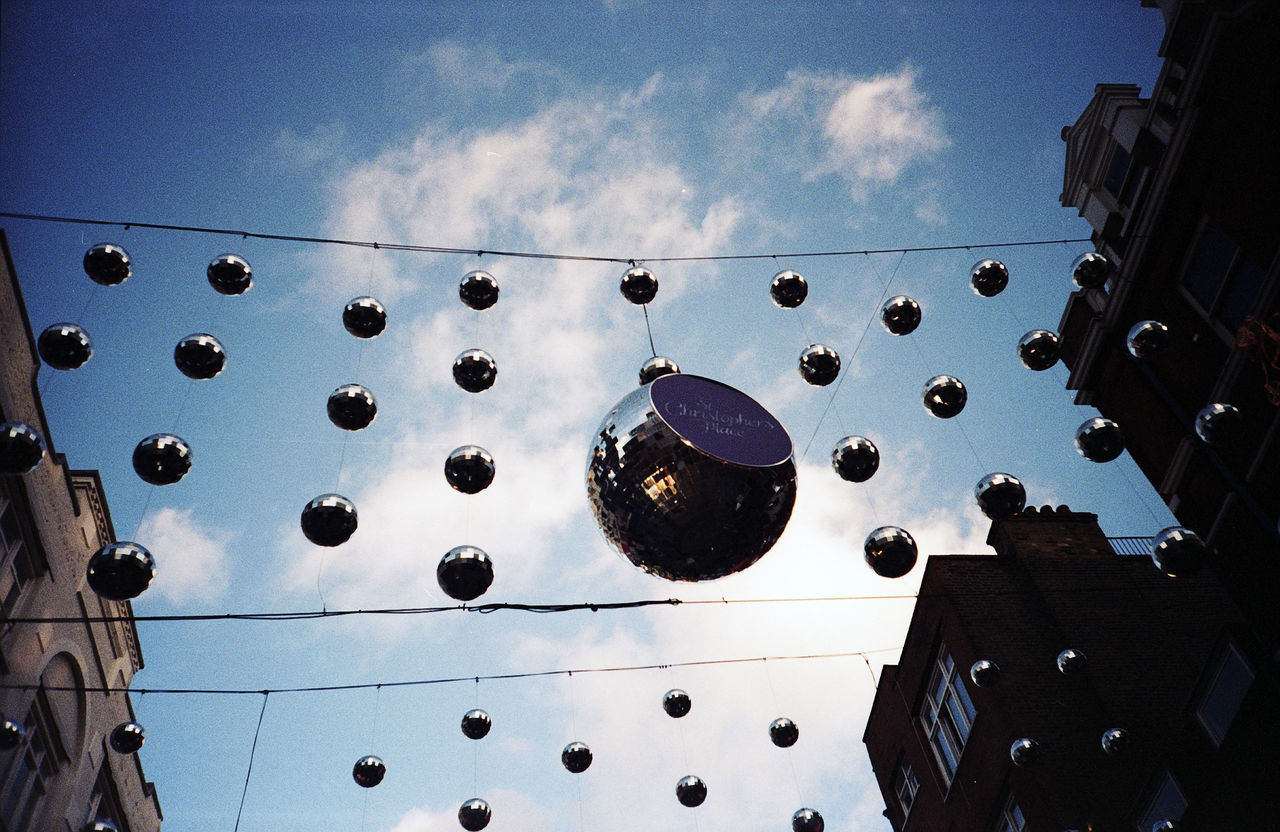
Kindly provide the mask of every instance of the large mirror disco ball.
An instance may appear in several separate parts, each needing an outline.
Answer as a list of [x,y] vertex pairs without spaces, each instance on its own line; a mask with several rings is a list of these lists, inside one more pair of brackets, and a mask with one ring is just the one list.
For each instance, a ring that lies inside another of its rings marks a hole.
[[769,733],[771,741],[776,747],[787,748],[792,746],[798,741],[798,727],[790,718],[780,717],[772,722],[769,727]]
[[6,422],[0,426],[0,474],[21,475],[33,470],[43,459],[45,452],[45,441],[34,428],[24,422]]
[[778,271],[773,278],[770,287],[770,297],[775,304],[782,308],[795,308],[802,304],[807,297],[808,287],[805,278],[797,272],[790,270]]
[[186,376],[193,379],[202,380],[213,378],[222,372],[226,364],[226,353],[221,343],[212,335],[205,333],[194,333],[181,339],[175,347],[174,354],[175,365]]
[[120,246],[109,243],[101,243],[91,246],[86,252],[83,259],[83,267],[86,274],[96,283],[107,286],[118,285],[130,277],[132,272],[132,261],[125,249]]
[[366,788],[373,788],[382,782],[386,773],[386,767],[383,761],[376,756],[368,755],[357,760],[353,767],[353,779],[360,786]]
[[671,689],[665,693],[662,699],[662,706],[665,712],[672,718],[681,718],[687,715],[691,709],[691,698],[683,689]]
[[352,383],[340,386],[332,392],[327,401],[326,409],[330,421],[336,426],[344,430],[351,431],[361,430],[369,425],[375,420],[377,413],[377,406],[373,395],[368,389],[359,384]]
[[831,458],[832,467],[843,480],[856,483],[864,482],[872,477],[878,469],[880,457],[877,447],[867,437],[857,436],[847,436],[837,442],[832,451]]
[[1207,547],[1200,537],[1189,529],[1181,527],[1168,527],[1159,532],[1153,540],[1151,557],[1154,564],[1161,572],[1170,577],[1180,577],[1192,575],[1199,571],[1207,557]]
[[1128,332],[1126,342],[1128,350],[1133,357],[1142,360],[1150,360],[1167,351],[1172,342],[1172,337],[1168,326],[1152,319],[1135,323]]
[[821,344],[811,344],[803,350],[799,359],[799,372],[807,383],[816,386],[825,386],[830,384],[838,378],[840,369],[840,359],[838,353],[833,349]]
[[1118,424],[1111,420],[1101,417],[1095,417],[1083,422],[1077,430],[1074,442],[1078,452],[1087,460],[1100,463],[1108,462],[1117,458],[1124,449],[1123,435]]
[[1096,252],[1086,252],[1077,257],[1072,264],[1072,281],[1077,288],[1086,289],[1103,287],[1110,275],[1112,270],[1111,262],[1104,256]]
[[491,818],[491,809],[485,800],[477,798],[472,798],[461,805],[458,815],[460,825],[468,832],[478,832],[487,826]]
[[825,824],[820,813],[810,808],[802,808],[792,815],[792,826],[793,832],[824,832]]
[[37,340],[37,351],[43,362],[50,367],[59,370],[74,370],[84,365],[91,357],[93,353],[92,341],[85,329],[77,324],[63,322],[53,324],[42,331]]
[[561,759],[563,767],[571,773],[578,774],[584,772],[591,765],[593,758],[590,748],[584,743],[575,741],[570,743],[562,750]]
[[244,294],[252,287],[252,270],[246,259],[234,254],[222,254],[214,259],[207,268],[207,278],[209,283],[219,294],[232,296]]
[[676,787],[676,795],[679,802],[684,806],[691,808],[699,806],[704,802],[707,795],[707,785],[701,778],[694,775],[687,775],[678,781]]
[[123,754],[132,754],[140,750],[145,741],[145,730],[139,723],[131,721],[127,721],[116,726],[109,735],[109,745],[115,752]]
[[916,563],[918,555],[917,545],[912,536],[904,529],[894,526],[884,526],[876,529],[868,536],[864,544],[865,560],[877,575],[887,578],[899,578],[909,573]]
[[1193,427],[1198,437],[1207,444],[1218,447],[1229,447],[1243,430],[1244,420],[1241,411],[1233,405],[1216,401],[1204,407],[1197,414]]
[[101,547],[89,559],[86,571],[86,578],[89,585],[98,595],[109,600],[122,601],[137,597],[150,585],[155,576],[156,570],[154,559],[146,548],[134,542],[120,541]]
[[473,740],[479,740],[487,736],[492,726],[491,716],[483,710],[476,708],[465,713],[461,721],[461,730],[466,737]]
[[1026,767],[1034,764],[1040,757],[1040,746],[1035,740],[1028,738],[1019,738],[1012,743],[1010,750],[1010,757],[1012,762],[1019,767]]
[[795,503],[796,477],[791,440],[782,425],[752,398],[722,383],[689,374],[664,375],[624,397],[603,419],[589,456],[586,477],[589,502],[604,536],[633,564],[650,573],[670,580],[699,581],[722,577],[748,568],[771,548],[785,529]]
[[1028,369],[1035,371],[1047,370],[1056,364],[1059,359],[1061,351],[1061,344],[1059,336],[1052,331],[1041,329],[1034,329],[1023,335],[1018,344],[1018,353],[1021,363]]
[[936,418],[951,418],[962,412],[967,401],[967,391],[963,383],[957,378],[947,375],[937,375],[928,380],[924,386],[922,396],[923,406]]
[[364,339],[374,338],[385,330],[387,323],[387,313],[382,304],[371,296],[361,296],[353,299],[345,306],[342,315],[342,321],[345,329],[353,336]]
[[622,276],[620,283],[620,290],[623,296],[632,304],[641,305],[647,304],[653,300],[658,290],[658,281],[651,271],[643,267],[636,266],[626,270]]
[[639,371],[639,384],[643,386],[662,376],[681,372],[679,366],[674,360],[664,356],[653,356],[645,361]]
[[475,546],[464,545],[453,548],[443,556],[437,567],[436,573],[439,586],[449,597],[463,601],[470,601],[482,595],[491,586],[494,576],[492,563],[487,553]]
[[475,445],[466,445],[454,449],[447,458],[444,467],[445,478],[451,487],[464,494],[475,494],[487,488],[493,481],[496,471],[494,459],[485,449]]
[[996,472],[985,476],[976,484],[974,492],[977,503],[983,514],[991,519],[1007,519],[1015,516],[1023,510],[1026,500],[1025,488],[1018,478],[1006,473]]
[[467,350],[459,354],[455,359],[452,370],[454,380],[459,387],[470,393],[480,393],[492,387],[496,380],[497,369],[495,359],[485,350],[476,348]]
[[25,727],[20,723],[6,718],[0,721],[0,750],[11,750],[20,745],[25,736]]
[[465,274],[459,285],[459,297],[464,304],[473,310],[482,311],[490,308],[496,304],[499,294],[499,284],[489,272],[482,270],[474,270]]
[[140,478],[152,485],[167,485],[177,483],[190,471],[193,463],[193,455],[190,446],[182,438],[172,434],[162,433],[145,437],[135,448],[132,455],[133,468]]
[[301,529],[308,540],[317,545],[332,547],[340,545],[348,540],[357,528],[358,522],[356,508],[350,500],[338,494],[328,493],[317,496],[304,507],[301,516]]
[[904,294],[889,299],[882,307],[881,316],[882,326],[891,334],[897,336],[908,335],[918,327],[922,318],[922,311],[918,302]]
[[975,264],[971,270],[970,279],[971,288],[977,294],[983,297],[992,297],[997,295],[1005,289],[1009,280],[1009,273],[1007,268],[1001,261],[990,259],[984,259]]

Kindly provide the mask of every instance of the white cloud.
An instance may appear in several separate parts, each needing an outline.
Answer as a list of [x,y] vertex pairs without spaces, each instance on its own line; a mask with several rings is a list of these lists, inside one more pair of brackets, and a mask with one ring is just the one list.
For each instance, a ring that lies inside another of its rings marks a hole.
[[332,161],[339,153],[347,139],[346,130],[340,123],[328,123],[316,126],[309,134],[300,134],[290,128],[284,128],[276,136],[273,143],[277,154],[292,166],[309,167]]
[[226,547],[231,537],[228,532],[203,526],[194,519],[192,510],[162,508],[150,514],[141,525],[138,537],[145,539],[157,562],[157,575],[148,593],[161,596],[176,605],[192,601],[208,602],[220,598],[226,590],[229,579],[229,568]]

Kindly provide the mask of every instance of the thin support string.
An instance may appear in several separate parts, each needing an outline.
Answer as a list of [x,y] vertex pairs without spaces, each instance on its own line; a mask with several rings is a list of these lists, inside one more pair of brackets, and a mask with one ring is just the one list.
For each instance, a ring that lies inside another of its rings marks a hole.
[[642,306],[651,353],[652,358],[657,356],[657,355],[653,337],[649,314],[648,311],[648,304],[643,304]]
[[[473,794],[478,794],[478,755],[479,741],[472,741],[473,755]],[[474,677],[475,707],[479,707],[480,696],[479,695],[479,677]]]
[[321,611],[327,614],[327,607],[322,587],[322,577],[327,561],[328,551],[330,547],[321,547],[322,549],[320,562],[318,566],[316,581],[316,587],[321,605]]
[[[792,774],[798,801],[801,806],[806,805],[791,750],[791,746],[786,748],[788,762]],[[782,712],[768,665],[767,658],[762,663],[763,669],[774,705],[775,711],[780,717]]]
[[1157,514],[1151,507],[1145,495],[1139,486],[1130,477],[1128,472],[1123,464],[1117,467],[1129,488],[1131,493],[1138,497],[1139,501],[1151,517],[1154,526],[1160,526],[1161,522]]
[[269,696],[269,691],[262,691],[263,701],[253,741],[240,802],[237,814],[233,832],[238,832],[251,775],[257,745]]
[[[377,725],[382,686],[380,683],[375,689],[370,729],[370,737],[367,747],[371,754],[376,747]],[[361,789],[364,793],[362,802],[361,825],[361,832],[365,831],[370,789]]]
[[864,654],[862,657],[865,663],[868,672],[871,677],[873,688],[878,690],[878,685],[879,683],[876,677],[868,656]]
[[[985,463],[976,448],[962,422],[958,420],[958,416],[945,420],[955,423],[972,454],[979,469],[978,477],[984,476],[988,471]],[[913,339],[911,342],[915,348],[919,359],[927,376],[932,378],[935,374],[929,366],[917,341]]]
[[[571,671],[567,675],[567,686],[570,716],[572,741],[580,741],[576,726],[576,707],[574,694],[573,675]],[[581,831],[585,832],[585,816],[581,780],[581,774],[575,774],[574,779],[577,787],[578,811]]]
[[146,497],[136,525],[133,540],[137,541],[142,533],[146,517],[154,494],[158,486],[148,484],[147,489]]

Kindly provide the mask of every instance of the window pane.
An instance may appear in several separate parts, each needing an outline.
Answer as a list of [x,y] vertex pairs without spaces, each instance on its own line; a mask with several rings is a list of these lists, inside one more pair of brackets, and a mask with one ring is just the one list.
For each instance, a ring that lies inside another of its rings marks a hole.
[[968,729],[976,715],[976,708],[969,697],[963,680],[958,677],[954,680],[954,686],[960,702],[963,707],[965,715],[966,736],[967,738]]
[[1213,312],[1214,302],[1236,252],[1236,245],[1217,225],[1206,224],[1194,248],[1183,283],[1204,310]]
[[1172,777],[1166,770],[1147,811],[1138,825],[1143,832],[1148,832],[1156,822],[1165,819],[1180,820],[1187,806],[1187,802],[1176,782]]
[[1233,332],[1243,324],[1245,318],[1253,307],[1264,282],[1265,272],[1252,258],[1244,257],[1236,271],[1231,278],[1229,286],[1222,299],[1218,316],[1227,327]]
[[1113,195],[1119,196],[1123,186],[1125,178],[1130,166],[1131,154],[1123,147],[1118,144],[1115,144],[1104,183],[1104,187]]
[[1229,645],[1226,651],[1221,668],[1198,712],[1203,723],[1216,745],[1222,741],[1244,698],[1253,680],[1253,674],[1235,648]]

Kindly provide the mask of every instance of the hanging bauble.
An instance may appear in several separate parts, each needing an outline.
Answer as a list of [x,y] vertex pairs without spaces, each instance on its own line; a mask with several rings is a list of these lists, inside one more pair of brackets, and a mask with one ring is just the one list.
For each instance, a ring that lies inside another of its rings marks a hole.
[[42,461],[45,451],[45,441],[34,428],[22,422],[7,422],[0,425],[0,474],[24,474],[32,470]]
[[475,494],[487,488],[493,481],[496,470],[493,457],[484,449],[475,445],[466,445],[454,449],[447,458],[444,467],[445,477],[451,487],[460,492],[467,494]]
[[897,336],[907,335],[914,331],[920,323],[922,318],[922,311],[918,302],[906,295],[900,295],[891,298],[883,304],[881,315],[881,324],[891,334]]
[[95,819],[84,824],[81,828],[80,832],[119,832],[118,827],[112,821],[104,819]]
[[453,548],[443,556],[436,569],[437,580],[440,587],[449,597],[463,601],[470,601],[482,595],[491,585],[494,577],[492,563],[488,555],[478,547],[465,545]]
[[967,392],[963,383],[957,378],[947,375],[937,375],[927,381],[923,389],[923,405],[936,418],[951,418],[962,411],[967,401]]
[[132,272],[132,262],[127,252],[120,246],[109,243],[100,243],[88,248],[83,259],[83,267],[86,274],[96,283],[107,286],[118,285],[130,277]]
[[1000,668],[995,662],[985,659],[981,659],[974,662],[970,669],[970,677],[976,686],[983,688],[995,686],[998,682],[1000,677]]
[[316,497],[305,506],[301,515],[301,528],[308,540],[317,545],[332,547],[346,542],[356,530],[358,524],[356,508],[350,500],[338,494],[327,493]]
[[1101,417],[1094,417],[1084,422],[1077,430],[1074,442],[1077,450],[1085,459],[1095,462],[1104,463],[1116,459],[1124,449],[1124,441],[1120,427],[1114,421]]
[[1074,648],[1067,648],[1059,652],[1056,661],[1057,666],[1062,675],[1072,675],[1082,670],[1086,661],[1086,655],[1081,651]]
[[877,575],[887,578],[899,578],[909,573],[916,563],[918,552],[916,542],[906,530],[895,526],[884,526],[876,529],[868,536],[864,544],[865,560]]
[[459,296],[462,302],[471,309],[479,311],[488,309],[496,304],[499,294],[499,284],[489,272],[482,270],[473,270],[464,275],[459,285]]
[[109,600],[122,601],[136,597],[146,589],[155,577],[156,569],[154,559],[146,548],[134,542],[122,541],[103,546],[92,555],[87,564],[86,576],[89,586],[100,596]]
[[823,832],[825,827],[824,821],[820,813],[810,808],[802,808],[793,814],[792,825],[793,832]]
[[1112,273],[1112,265],[1106,257],[1096,252],[1086,252],[1077,257],[1072,264],[1072,281],[1077,288],[1086,289],[1103,287]]
[[1001,261],[990,259],[984,259],[975,264],[971,270],[970,281],[972,290],[977,294],[983,297],[994,297],[1005,289],[1009,281],[1009,273],[1007,268]]
[[665,375],[679,373],[680,369],[677,363],[671,359],[664,356],[654,356],[644,362],[639,372],[639,382],[641,386],[648,384],[655,379]]
[[1161,818],[1153,823],[1149,832],[1181,832],[1182,827],[1180,822],[1172,818]]
[[782,748],[789,748],[798,741],[798,726],[789,718],[781,717],[773,721],[769,727],[769,735],[772,743],[776,746]]
[[496,363],[492,356],[484,350],[476,348],[464,351],[455,358],[452,371],[455,382],[462,389],[470,393],[479,393],[491,388],[496,380],[497,369]]
[[974,494],[978,505],[983,514],[991,519],[1008,519],[1020,513],[1025,506],[1026,498],[1025,488],[1018,478],[1006,473],[996,472],[985,476],[975,485]]
[[141,725],[132,721],[126,721],[114,727],[109,736],[109,745],[115,752],[123,754],[133,754],[140,750],[145,741],[145,731]]
[[1018,344],[1018,353],[1021,363],[1027,368],[1034,371],[1040,371],[1047,370],[1059,361],[1061,350],[1061,344],[1059,336],[1052,331],[1041,329],[1034,329],[1023,335]]
[[468,832],[478,832],[486,827],[491,819],[491,810],[487,802],[478,798],[472,798],[461,805],[458,814],[459,823]]
[[1207,444],[1218,447],[1229,447],[1242,432],[1244,425],[1243,416],[1238,408],[1226,403],[1216,402],[1208,405],[1201,409],[1196,416],[1194,425],[1197,436]]
[[676,785],[676,795],[679,802],[684,806],[692,808],[699,806],[704,802],[707,795],[707,787],[705,782],[699,777],[692,775],[687,775],[679,780]]
[[334,425],[344,430],[351,431],[361,430],[373,422],[377,414],[377,406],[374,397],[368,389],[359,384],[352,383],[340,386],[332,392],[327,401],[327,413],[330,420]]
[[691,700],[688,694],[682,689],[671,689],[664,694],[662,701],[663,710],[672,718],[682,718],[691,711]]
[[808,289],[806,279],[797,272],[790,270],[783,270],[774,275],[770,288],[770,297],[775,304],[782,308],[795,308],[802,304],[807,297]]
[[243,258],[234,254],[222,254],[214,259],[207,268],[207,278],[209,283],[219,294],[231,296],[242,295],[252,287],[252,271],[248,262]]
[[597,522],[608,540],[632,563],[650,573],[672,580],[697,581],[721,577],[747,568],[771,548],[785,528],[795,502],[795,469],[790,438],[779,422],[754,400],[727,385],[690,374],[669,374],[637,388],[608,412],[599,429],[587,463],[587,494]]
[[840,359],[838,353],[833,349],[821,344],[811,344],[803,350],[800,356],[798,368],[800,373],[806,382],[815,386],[825,386],[830,384],[838,378],[840,367]]
[[353,767],[353,779],[360,786],[366,788],[372,788],[380,784],[386,775],[386,767],[383,761],[376,756],[368,755],[357,760]]
[[46,365],[59,370],[74,370],[82,366],[89,360],[93,353],[92,341],[85,329],[77,324],[63,322],[54,324],[46,328],[37,339],[37,349],[40,357]]
[[1146,320],[1134,324],[1129,331],[1126,340],[1128,350],[1133,357],[1142,360],[1150,360],[1165,352],[1171,346],[1172,338],[1168,326],[1158,321],[1152,320]]
[[623,272],[620,283],[620,290],[623,296],[632,304],[641,305],[647,304],[653,300],[658,290],[658,281],[651,271],[644,267],[634,266]]
[[20,723],[6,718],[0,721],[0,750],[11,750],[19,746],[25,737],[25,727]]
[[174,360],[178,369],[187,377],[200,380],[213,378],[222,372],[226,363],[226,353],[221,343],[213,336],[206,333],[193,333],[180,340],[174,349]]
[[578,774],[583,772],[591,765],[593,758],[590,748],[585,743],[574,741],[565,746],[561,755],[561,762],[565,769],[571,773]]
[[1019,767],[1026,767],[1032,765],[1040,758],[1040,746],[1035,740],[1028,738],[1019,738],[1013,742],[1010,748],[1010,757],[1012,762]]
[[831,458],[832,467],[841,478],[849,482],[860,483],[870,479],[878,469],[880,457],[877,447],[867,437],[857,436],[847,436],[837,442],[832,451]]
[[193,463],[193,455],[190,447],[182,438],[172,434],[161,433],[145,437],[135,448],[132,455],[132,464],[135,471],[141,479],[153,485],[167,485],[177,483],[190,471]]
[[374,338],[385,330],[387,323],[387,313],[382,304],[371,296],[362,296],[352,299],[345,307],[342,314],[342,321],[345,329],[353,336],[364,339]]
[[1160,571],[1171,577],[1183,577],[1195,574],[1200,570],[1207,556],[1207,547],[1199,536],[1189,529],[1181,527],[1168,527],[1159,532],[1153,540],[1151,557],[1153,562]]
[[1119,728],[1113,728],[1105,731],[1101,737],[1101,745],[1104,752],[1111,756],[1119,756],[1128,752],[1132,744],[1131,737],[1125,729]]
[[463,734],[470,739],[479,740],[485,737],[489,732],[492,726],[491,716],[483,710],[477,708],[469,711],[464,714],[461,721],[461,729]]

